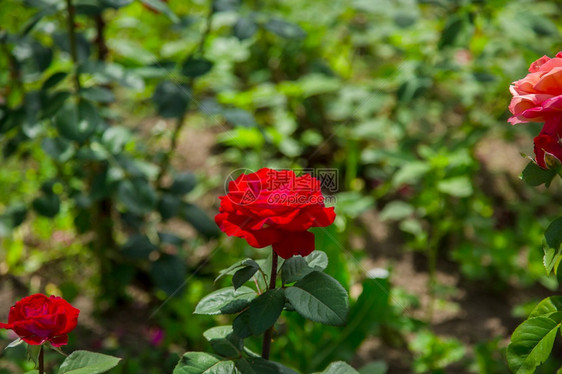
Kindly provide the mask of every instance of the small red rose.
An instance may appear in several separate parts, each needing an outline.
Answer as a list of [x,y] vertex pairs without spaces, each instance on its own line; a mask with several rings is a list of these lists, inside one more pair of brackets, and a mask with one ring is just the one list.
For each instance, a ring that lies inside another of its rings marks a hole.
[[79,310],[60,297],[52,296],[48,297],[42,294],[35,294],[23,298],[10,308],[7,324],[0,323],[0,328],[9,329],[13,330],[22,340],[31,345],[40,345],[47,342],[56,347],[68,344],[68,338],[67,334],[76,327],[79,313]]
[[561,140],[558,134],[553,135],[542,133],[534,138],[534,145],[535,161],[541,168],[546,169],[560,164],[562,160],[562,149]]
[[254,173],[242,174],[235,180],[229,182],[227,195],[220,197],[221,203],[218,214],[214,219],[220,229],[228,235],[243,238],[253,247],[262,248],[271,245],[274,251],[283,258],[287,259],[295,255],[307,256],[315,249],[314,234],[308,231],[312,227],[326,227],[333,223],[335,218],[334,207],[326,208],[320,186],[320,181],[308,174],[297,177],[292,170],[275,170],[264,168]]

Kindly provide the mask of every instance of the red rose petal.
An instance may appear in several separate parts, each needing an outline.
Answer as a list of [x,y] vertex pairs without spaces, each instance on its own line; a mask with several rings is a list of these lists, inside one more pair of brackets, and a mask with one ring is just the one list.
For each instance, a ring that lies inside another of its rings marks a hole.
[[287,259],[295,255],[307,256],[309,254],[315,249],[315,241],[313,233],[306,231],[304,232],[287,232],[281,241],[273,244],[273,249],[281,258]]

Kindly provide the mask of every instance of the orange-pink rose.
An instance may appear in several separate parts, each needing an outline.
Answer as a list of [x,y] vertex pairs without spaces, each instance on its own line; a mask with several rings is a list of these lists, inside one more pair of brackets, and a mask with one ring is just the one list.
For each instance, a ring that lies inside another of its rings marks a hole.
[[544,56],[532,63],[529,69],[529,74],[524,78],[515,82],[509,87],[513,97],[509,106],[509,110],[514,115],[508,119],[508,123],[515,124],[529,122],[546,122],[541,133],[554,134],[560,125],[562,118],[562,52],[560,52],[553,58]]

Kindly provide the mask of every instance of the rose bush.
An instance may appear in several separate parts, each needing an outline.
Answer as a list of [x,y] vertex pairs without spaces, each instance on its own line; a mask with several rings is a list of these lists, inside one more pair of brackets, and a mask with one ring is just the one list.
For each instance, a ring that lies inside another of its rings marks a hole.
[[9,329],[13,330],[22,340],[31,345],[40,345],[47,342],[56,347],[68,344],[68,333],[76,327],[78,318],[80,311],[65,300],[60,297],[52,296],[48,297],[42,294],[35,294],[23,298],[10,308],[7,324],[0,323],[0,328]]
[[315,249],[313,233],[306,231],[312,227],[325,227],[333,223],[335,216],[334,208],[326,208],[319,180],[307,174],[297,177],[293,171],[263,168],[254,173],[242,174],[235,180],[229,182],[229,190],[226,196],[220,196],[221,204],[215,220],[220,229],[228,235],[244,238],[252,247],[261,248],[271,245],[276,253],[283,258],[287,259],[295,255],[307,256]]

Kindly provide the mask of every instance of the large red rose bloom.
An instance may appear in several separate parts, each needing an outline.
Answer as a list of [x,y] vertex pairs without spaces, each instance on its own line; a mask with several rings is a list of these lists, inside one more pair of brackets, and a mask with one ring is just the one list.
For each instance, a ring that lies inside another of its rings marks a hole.
[[335,218],[334,208],[326,208],[318,180],[307,174],[297,177],[293,171],[287,170],[275,170],[264,168],[254,173],[240,175],[237,179],[229,182],[229,190],[227,195],[220,197],[221,203],[218,214],[214,219],[220,229],[228,235],[243,238],[253,247],[260,248],[272,245],[274,251],[285,260],[295,255],[307,256],[315,249],[314,240],[314,234],[308,231],[311,227],[324,227],[332,224]]
[[76,327],[79,311],[62,298],[53,296],[48,297],[42,294],[36,294],[23,298],[10,308],[8,319],[8,324],[0,323],[0,328],[9,329],[13,330],[22,340],[31,345],[40,345],[47,342],[56,347],[68,344],[68,338],[67,334]]

